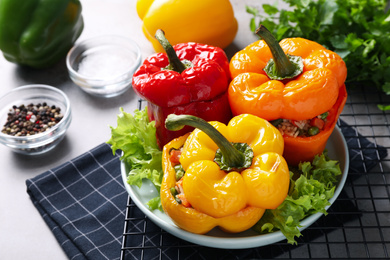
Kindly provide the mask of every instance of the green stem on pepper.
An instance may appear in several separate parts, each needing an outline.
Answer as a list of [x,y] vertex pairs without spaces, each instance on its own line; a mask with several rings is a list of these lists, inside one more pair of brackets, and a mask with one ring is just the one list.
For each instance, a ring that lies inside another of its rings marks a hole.
[[264,40],[267,44],[272,54],[273,58],[267,64],[264,69],[264,70],[269,78],[277,80],[281,80],[295,77],[302,73],[303,69],[303,65],[302,58],[298,56],[294,56],[287,54],[286,55],[276,39],[272,34],[265,26],[261,25],[256,31],[256,34]]
[[249,145],[242,143],[232,143],[227,140],[221,133],[210,124],[204,120],[200,118],[194,116],[188,115],[181,115],[169,114],[165,122],[165,127],[169,130],[173,131],[177,131],[181,129],[186,125],[194,127],[199,129],[209,136],[217,145],[219,149],[216,154],[215,162],[220,166],[221,170],[229,171],[234,170],[239,170],[244,168],[248,168],[252,163],[253,156],[253,152]]
[[169,67],[174,71],[175,71],[179,73],[183,72],[188,66],[187,66],[181,62],[176,53],[173,47],[167,39],[163,30],[159,29],[156,32],[155,37],[159,42],[167,54],[170,65]]

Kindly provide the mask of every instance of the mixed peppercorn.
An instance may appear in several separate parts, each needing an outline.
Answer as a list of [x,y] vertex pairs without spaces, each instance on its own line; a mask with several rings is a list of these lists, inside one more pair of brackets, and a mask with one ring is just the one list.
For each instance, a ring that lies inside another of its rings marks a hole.
[[7,121],[4,125],[2,129],[2,133],[14,136],[29,136],[41,133],[52,127],[61,121],[63,117],[61,113],[61,109],[53,105],[49,106],[46,102],[42,102],[44,103],[32,104],[32,103],[26,106],[22,104],[18,106],[14,105],[8,112]]

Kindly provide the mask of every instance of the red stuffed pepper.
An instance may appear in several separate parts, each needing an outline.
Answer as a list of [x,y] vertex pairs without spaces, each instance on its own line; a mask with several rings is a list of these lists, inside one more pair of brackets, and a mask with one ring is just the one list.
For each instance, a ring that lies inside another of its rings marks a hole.
[[139,96],[147,101],[148,112],[149,120],[156,122],[156,135],[160,148],[173,139],[183,135],[194,128],[186,127],[179,131],[170,131],[166,129],[164,124],[166,117],[170,114],[188,114],[202,118],[207,121],[218,121],[226,124],[232,117],[227,94],[227,90],[230,82],[229,61],[224,51],[220,48],[202,44],[192,43],[184,43],[173,46],[168,42],[162,30],[157,30],[156,37],[167,53],[157,53],[147,58],[133,76],[132,84],[135,91]]

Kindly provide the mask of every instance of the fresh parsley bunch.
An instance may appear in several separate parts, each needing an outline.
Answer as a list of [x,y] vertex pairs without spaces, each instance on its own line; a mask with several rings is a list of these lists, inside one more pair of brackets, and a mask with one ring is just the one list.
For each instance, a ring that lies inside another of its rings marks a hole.
[[[385,93],[390,95],[390,14],[387,0],[319,0],[315,1],[305,0],[282,0],[291,6],[288,10],[279,9],[276,5],[262,4],[264,13],[253,7],[246,6],[247,12],[253,15],[250,21],[250,27],[253,32],[261,23],[269,29],[278,40],[293,37],[300,37],[315,41],[340,55],[346,63],[348,70],[347,84],[358,83],[366,87],[376,87]],[[379,109],[390,110],[390,106],[378,105]]]

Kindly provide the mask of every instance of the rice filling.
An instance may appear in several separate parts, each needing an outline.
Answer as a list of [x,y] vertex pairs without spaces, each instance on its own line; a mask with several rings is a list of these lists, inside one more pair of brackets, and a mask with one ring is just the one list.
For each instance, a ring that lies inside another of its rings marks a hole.
[[327,121],[328,111],[311,119],[303,120],[278,119],[270,122],[280,131],[282,135],[286,136],[297,137],[307,137],[317,135],[324,127]]

